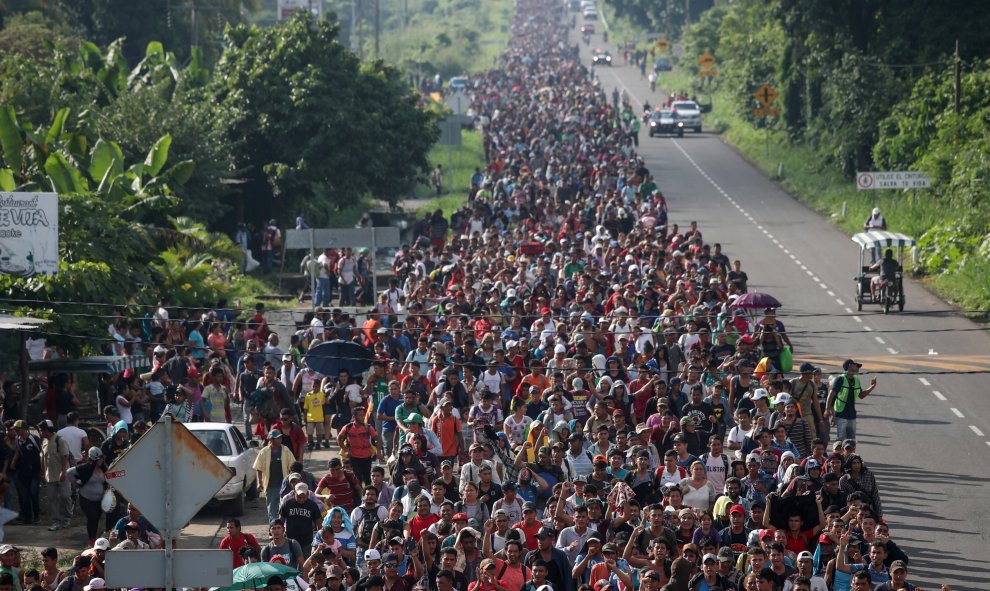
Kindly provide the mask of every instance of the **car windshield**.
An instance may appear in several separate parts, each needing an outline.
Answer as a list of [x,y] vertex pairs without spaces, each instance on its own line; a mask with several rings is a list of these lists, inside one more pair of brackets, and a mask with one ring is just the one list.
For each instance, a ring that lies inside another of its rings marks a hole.
[[192,433],[217,456],[228,456],[232,455],[228,440],[226,434],[220,430],[196,430]]
[[683,111],[692,110],[698,110],[697,104],[693,102],[676,102],[672,105],[674,109]]

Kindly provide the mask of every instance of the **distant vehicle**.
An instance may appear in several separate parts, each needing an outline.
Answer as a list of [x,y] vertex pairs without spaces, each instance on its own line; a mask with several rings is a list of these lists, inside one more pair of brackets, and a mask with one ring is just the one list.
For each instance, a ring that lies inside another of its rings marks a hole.
[[232,471],[231,479],[214,497],[214,501],[228,503],[230,513],[235,516],[244,515],[244,503],[246,498],[257,498],[259,486],[254,468],[254,462],[257,455],[257,443],[248,444],[238,428],[230,424],[216,422],[184,423],[184,425]]
[[600,48],[593,49],[592,61],[593,65],[603,65],[612,66],[612,57],[609,52]]
[[457,76],[450,78],[447,85],[449,89],[454,90],[461,90],[468,87],[470,82],[468,77],[464,76]]
[[586,8],[583,12],[583,18],[586,20],[598,20],[597,12],[595,8]]
[[654,111],[649,118],[649,136],[654,137],[658,135],[669,134],[675,134],[679,137],[683,137],[684,133],[684,122],[678,118],[677,114],[671,109],[663,109],[658,111]]
[[672,71],[672,64],[670,59],[666,57],[660,57],[655,60],[653,66],[654,71],[658,72],[665,71]]
[[581,8],[581,3],[577,0],[570,0],[569,5],[569,9],[572,11],[576,12],[580,10]]
[[582,25],[580,30],[583,35],[595,34],[596,30],[595,29],[595,25],[591,23],[586,23]]
[[580,4],[581,10],[585,10],[589,8],[596,9],[596,2],[593,0],[582,0]]
[[696,102],[692,101],[676,101],[672,103],[671,108],[676,114],[678,119],[684,122],[684,126],[693,129],[696,134],[702,132],[702,118],[700,109]]

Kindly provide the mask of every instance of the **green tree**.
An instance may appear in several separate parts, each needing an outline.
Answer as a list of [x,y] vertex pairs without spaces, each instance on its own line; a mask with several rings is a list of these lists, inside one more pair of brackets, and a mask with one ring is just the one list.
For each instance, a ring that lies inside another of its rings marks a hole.
[[224,121],[235,164],[251,182],[245,189],[245,209],[258,221],[280,212],[306,212],[314,223],[326,223],[341,206],[352,204],[369,195],[392,202],[411,188],[415,179],[428,172],[427,152],[438,136],[434,116],[416,108],[416,98],[399,71],[379,62],[361,65],[357,57],[339,43],[337,24],[326,21],[314,22],[301,13],[280,27],[266,29],[250,26],[229,27],[226,34],[227,48],[214,75],[213,95]]

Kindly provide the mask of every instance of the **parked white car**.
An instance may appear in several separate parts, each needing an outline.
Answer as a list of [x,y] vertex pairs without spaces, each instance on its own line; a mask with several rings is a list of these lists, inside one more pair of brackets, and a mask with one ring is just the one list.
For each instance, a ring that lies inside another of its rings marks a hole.
[[231,514],[237,516],[244,515],[244,503],[246,498],[256,498],[259,492],[256,473],[253,467],[257,453],[257,442],[248,443],[239,430],[231,424],[215,422],[184,423],[184,425],[232,471],[231,479],[214,497],[213,501],[226,503]]
[[693,129],[696,134],[702,132],[702,117],[700,107],[693,101],[676,101],[672,103],[671,108],[676,114],[677,118],[684,123],[684,127]]

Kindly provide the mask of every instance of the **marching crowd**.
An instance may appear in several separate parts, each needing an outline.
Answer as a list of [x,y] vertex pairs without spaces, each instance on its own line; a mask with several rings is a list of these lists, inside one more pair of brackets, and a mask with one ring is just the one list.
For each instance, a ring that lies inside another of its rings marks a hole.
[[[448,219],[439,211],[426,216],[394,261],[395,276],[361,323],[339,309],[317,308],[281,350],[261,311],[248,324],[244,354],[228,355],[207,327],[228,320],[217,315],[178,324],[185,338],[151,343],[152,372],[118,377],[126,405],[114,394],[105,411],[112,430],[106,443],[72,459],[58,449],[54,423],[39,424],[41,480],[59,500],[69,482],[87,519],[91,547],[75,558],[69,573],[57,571],[55,549],[45,550],[43,570],[23,572],[17,547],[0,546],[0,590],[101,590],[107,549],[157,547],[162,539],[136,508],[121,499],[106,517],[110,537],[98,537],[106,492],[104,467],[164,411],[183,421],[234,421],[262,445],[254,466],[269,519],[268,538],[259,541],[232,518],[220,548],[230,549],[234,567],[261,561],[298,568],[298,575],[272,577],[267,588],[375,591],[910,591],[909,558],[896,543],[877,481],[856,446],[856,404],[878,386],[859,382],[860,363],[850,358],[832,380],[808,362],[792,368],[793,345],[774,308],[748,297],[747,274],[697,222],[673,223],[665,198],[604,92],[569,44],[557,1],[519,0],[511,40],[497,68],[472,78],[475,109],[486,122],[484,146],[488,167],[476,172],[468,204]],[[325,376],[303,361],[307,349],[329,340],[347,340],[375,356],[367,373],[343,369]],[[305,470],[305,453],[340,446],[323,475]],[[321,280],[339,271],[340,254],[328,248],[318,260]],[[22,423],[14,447],[33,437]],[[321,282],[320,300],[333,295]]]

